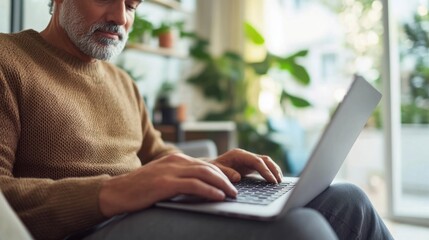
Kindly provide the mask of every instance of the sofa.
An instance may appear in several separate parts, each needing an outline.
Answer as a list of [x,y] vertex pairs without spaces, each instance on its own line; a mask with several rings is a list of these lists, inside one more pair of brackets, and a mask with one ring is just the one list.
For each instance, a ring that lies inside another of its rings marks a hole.
[[32,239],[32,237],[16,214],[14,212],[8,203],[3,195],[0,190],[0,239],[11,240],[27,240]]

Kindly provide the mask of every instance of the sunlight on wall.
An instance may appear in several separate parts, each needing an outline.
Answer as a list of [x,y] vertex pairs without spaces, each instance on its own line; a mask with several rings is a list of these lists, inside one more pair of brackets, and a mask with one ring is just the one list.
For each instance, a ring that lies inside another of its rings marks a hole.
[[268,116],[272,116],[279,115],[279,111],[281,111],[281,109],[279,109],[279,105],[278,103],[280,98],[279,97],[280,92],[278,91],[281,89],[270,77],[266,76],[264,76],[261,80],[261,91],[259,97],[258,107],[264,114]]
[[417,10],[417,11],[420,16],[424,16],[428,14],[428,10],[427,6],[423,5],[420,5]]
[[341,36],[341,32],[334,15],[327,10],[322,6],[318,4],[307,4],[305,7],[299,8],[294,7],[292,3],[276,1],[266,1],[265,6],[265,26],[267,38],[267,45],[269,50],[274,53],[280,55],[289,53],[298,49],[306,47],[317,42],[323,41],[327,38],[335,38]]

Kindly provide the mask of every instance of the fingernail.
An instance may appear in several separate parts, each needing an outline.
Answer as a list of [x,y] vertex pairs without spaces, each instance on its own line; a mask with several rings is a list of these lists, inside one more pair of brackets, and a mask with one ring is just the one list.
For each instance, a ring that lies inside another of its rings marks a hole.
[[276,184],[277,182],[278,184],[278,181],[276,177],[272,174],[272,177]]
[[239,193],[238,192],[234,185],[230,184],[228,192],[227,196],[228,195],[229,196],[235,196]]
[[217,190],[216,193],[218,195],[219,199],[223,200],[223,198],[224,200],[226,196],[224,192],[220,190]]
[[240,174],[236,173],[234,173],[232,177],[234,179],[232,180],[236,182],[240,181],[241,177]]
[[233,188],[234,195],[235,197],[238,193],[238,191],[234,186]]

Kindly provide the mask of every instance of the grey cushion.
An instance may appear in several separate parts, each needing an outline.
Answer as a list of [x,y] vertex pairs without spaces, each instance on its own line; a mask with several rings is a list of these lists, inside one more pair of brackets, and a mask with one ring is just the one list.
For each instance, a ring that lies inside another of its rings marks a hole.
[[208,140],[202,140],[186,141],[182,143],[176,143],[175,145],[184,153],[192,157],[196,157],[213,158],[217,156],[217,148],[215,144],[212,140],[206,139]]

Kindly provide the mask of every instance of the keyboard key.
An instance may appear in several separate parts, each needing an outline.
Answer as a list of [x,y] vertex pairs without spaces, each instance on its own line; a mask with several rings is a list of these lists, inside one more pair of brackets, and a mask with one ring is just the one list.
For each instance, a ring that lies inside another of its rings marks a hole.
[[249,178],[245,178],[239,182],[234,184],[238,191],[238,194],[236,198],[226,198],[226,201],[231,202],[236,202],[254,204],[265,205],[269,204],[283,195],[293,189],[295,184],[291,182],[283,182],[279,184],[269,183],[263,180]]

